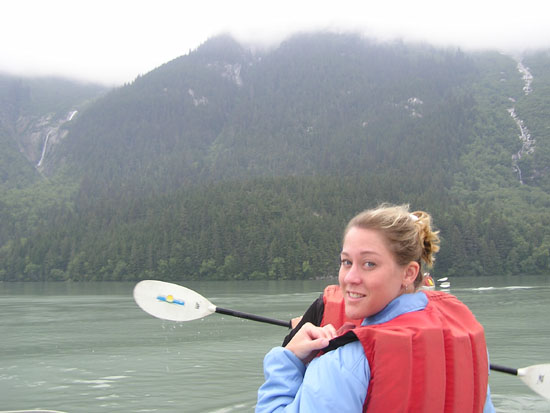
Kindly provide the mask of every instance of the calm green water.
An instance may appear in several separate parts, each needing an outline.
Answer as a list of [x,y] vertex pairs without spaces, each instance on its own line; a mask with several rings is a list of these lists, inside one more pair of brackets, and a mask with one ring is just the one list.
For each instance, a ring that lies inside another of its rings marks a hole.
[[[132,300],[133,283],[0,283],[0,409],[49,409],[70,412],[245,412],[254,410],[257,389],[263,381],[262,358],[271,347],[279,344],[286,333],[285,328],[214,314],[204,319],[183,323],[168,322],[156,319],[141,311]],[[519,277],[463,278],[451,280],[451,292],[468,304],[485,327],[492,362],[512,367],[521,367],[550,362],[550,277]],[[203,295],[218,306],[286,320],[301,314],[325,287],[326,281],[258,282],[191,282],[184,285]],[[499,412],[550,412],[550,402],[535,394],[516,377],[494,372],[490,378],[494,404]]]

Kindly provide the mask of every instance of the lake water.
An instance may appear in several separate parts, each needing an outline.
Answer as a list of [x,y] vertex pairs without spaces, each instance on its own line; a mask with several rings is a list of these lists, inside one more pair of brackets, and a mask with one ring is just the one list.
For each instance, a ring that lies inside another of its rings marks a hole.
[[[168,322],[153,318],[137,307],[132,298],[133,283],[0,283],[0,410],[49,409],[73,413],[86,412],[253,412],[257,389],[263,381],[262,360],[266,351],[280,343],[287,331],[282,327],[214,314],[203,319],[182,323]],[[522,367],[550,362],[550,277],[508,277],[458,278],[451,280],[451,291],[469,306],[485,327],[492,362],[511,367]],[[218,306],[285,320],[301,314],[327,285],[327,281],[240,282],[190,282],[181,284],[198,292]],[[498,412],[550,412],[550,402],[534,393],[515,376],[492,371],[490,382],[494,403]]]

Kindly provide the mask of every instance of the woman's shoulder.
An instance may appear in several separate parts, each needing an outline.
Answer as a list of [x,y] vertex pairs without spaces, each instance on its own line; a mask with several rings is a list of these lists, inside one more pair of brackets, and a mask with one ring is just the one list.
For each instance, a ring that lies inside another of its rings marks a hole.
[[358,341],[354,341],[329,352],[328,352],[313,360],[310,367],[316,363],[318,364],[317,368],[324,371],[327,370],[344,374],[350,374],[357,380],[366,384],[369,380],[370,372],[368,361],[365,356],[362,344]]

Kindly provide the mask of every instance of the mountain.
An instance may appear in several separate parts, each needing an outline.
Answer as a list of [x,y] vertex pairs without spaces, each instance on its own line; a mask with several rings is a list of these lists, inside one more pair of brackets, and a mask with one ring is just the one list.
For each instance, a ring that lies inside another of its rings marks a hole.
[[[353,36],[310,35],[296,38],[282,45],[276,51],[252,53],[227,37],[213,39],[193,53],[175,60],[138,79],[131,86],[114,92],[80,118],[73,129],[63,154],[73,165],[96,182],[112,181],[115,187],[119,185],[118,179],[132,177],[141,187],[151,176],[178,177],[179,183],[255,176],[314,175],[329,173],[355,174],[359,167],[391,163],[376,156],[375,146],[392,157],[395,162],[409,163],[410,152],[436,151],[439,157],[441,152],[462,145],[464,130],[452,130],[456,125],[449,125],[439,132],[446,135],[435,139],[427,127],[432,117],[453,115],[452,123],[468,109],[465,96],[454,94],[474,75],[475,67],[459,52],[437,52],[422,48],[413,52],[404,46],[388,47],[369,43]],[[411,128],[420,129],[414,134],[427,135],[426,139],[406,139]],[[454,150],[444,154],[445,159],[455,159],[458,153]],[[155,178],[149,185],[156,186],[164,180]],[[342,156],[351,157],[345,165],[341,163]],[[355,146],[363,149],[351,152],[347,149]],[[169,182],[166,187],[171,190],[177,183]],[[396,136],[400,137],[399,145],[394,145]]]
[[[404,203],[431,212],[444,240],[435,270],[450,275],[541,273],[548,270],[550,238],[543,235],[548,221],[550,182],[547,109],[549,104],[550,55],[542,51],[518,58],[493,52],[474,53],[401,43],[384,44],[349,34],[313,33],[298,35],[270,50],[253,50],[225,35],[211,39],[196,50],[167,63],[127,85],[107,92],[89,90],[65,108],[65,115],[49,122],[49,130],[57,130],[54,149],[43,158],[36,174],[36,154],[14,175],[6,175],[0,206],[4,203],[0,231],[0,279],[71,279],[304,278],[335,275],[340,233],[345,223],[354,213],[383,201]],[[18,100],[16,93],[0,104],[1,113],[8,113]],[[12,126],[21,118],[11,114]],[[46,93],[56,103],[64,100]],[[0,171],[9,163],[1,158]]]

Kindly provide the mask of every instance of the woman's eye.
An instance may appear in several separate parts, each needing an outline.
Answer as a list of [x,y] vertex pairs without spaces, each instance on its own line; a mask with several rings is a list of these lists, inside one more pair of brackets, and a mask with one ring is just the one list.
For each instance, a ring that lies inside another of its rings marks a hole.
[[344,266],[350,266],[352,265],[350,260],[346,259],[342,259],[341,261],[341,265]]
[[377,265],[373,262],[368,261],[364,263],[364,266],[367,268],[372,268],[376,266]]

